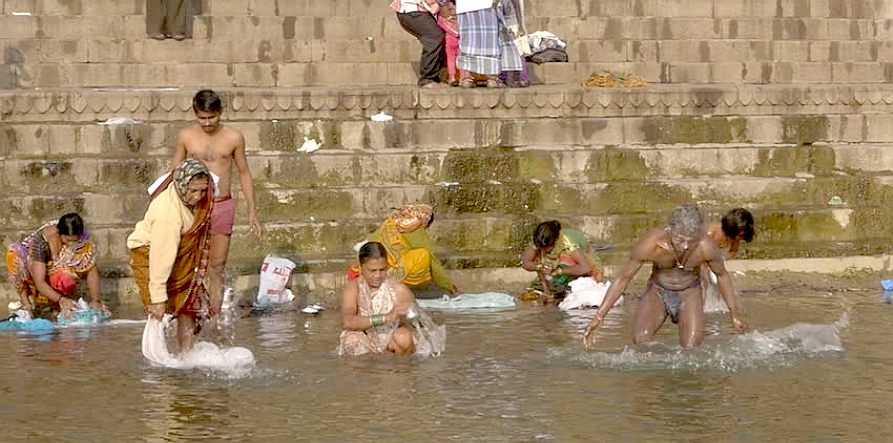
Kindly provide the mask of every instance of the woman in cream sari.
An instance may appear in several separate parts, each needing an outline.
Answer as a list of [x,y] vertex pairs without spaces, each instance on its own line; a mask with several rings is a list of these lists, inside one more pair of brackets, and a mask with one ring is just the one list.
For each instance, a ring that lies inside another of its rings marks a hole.
[[181,352],[192,348],[192,338],[200,329],[200,320],[210,317],[208,294],[204,284],[208,263],[210,220],[210,213],[213,203],[212,183],[208,169],[199,161],[191,159],[182,162],[167,179],[155,190],[143,220],[137,223],[133,232],[127,239],[127,245],[131,252],[131,267],[144,305],[148,314],[160,320],[166,312],[177,317],[178,329],[177,334]]

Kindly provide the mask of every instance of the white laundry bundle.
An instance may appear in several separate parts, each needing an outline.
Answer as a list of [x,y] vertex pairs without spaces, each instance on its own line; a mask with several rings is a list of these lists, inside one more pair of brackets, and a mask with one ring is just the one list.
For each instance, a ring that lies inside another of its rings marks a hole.
[[142,352],[146,359],[155,365],[167,367],[179,367],[179,361],[168,352],[165,336],[165,329],[171,319],[171,315],[166,314],[162,321],[149,315],[145,326],[141,344]]
[[[596,281],[590,277],[584,277],[573,280],[569,283],[571,290],[557,307],[564,310],[580,309],[590,307],[599,307],[603,302],[606,294],[610,286],[610,282],[601,283]],[[622,303],[622,295],[615,304]]]
[[205,368],[217,370],[237,375],[244,372],[255,364],[255,358],[249,349],[240,347],[220,348],[215,344],[207,342],[196,342],[193,349],[178,356],[171,355],[168,350],[165,335],[165,330],[172,317],[167,313],[161,321],[150,316],[147,320],[142,339],[142,354],[153,364],[164,367],[178,369]]

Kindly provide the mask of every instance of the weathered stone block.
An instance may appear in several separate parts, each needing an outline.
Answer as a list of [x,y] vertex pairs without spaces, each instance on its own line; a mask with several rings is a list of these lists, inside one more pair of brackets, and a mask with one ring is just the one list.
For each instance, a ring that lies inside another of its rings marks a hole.
[[296,62],[291,63],[285,63],[281,65],[278,81],[278,85],[286,87],[312,85],[316,77],[312,63]]
[[0,29],[3,29],[3,37],[11,39],[25,39],[40,38],[44,37],[38,25],[42,22],[39,17],[34,16],[4,15],[0,17]]
[[231,65],[234,71],[233,78],[233,85],[240,87],[269,87],[277,85],[279,74],[279,65],[266,63],[235,63]]
[[691,1],[681,0],[641,0],[633,5],[633,15],[660,17],[713,17],[713,0],[695,0]]
[[620,62],[629,60],[628,46],[626,41],[620,40],[607,41],[607,40],[588,40],[569,44],[567,50],[569,54],[576,54],[576,57],[571,58],[583,62],[621,61]]
[[[290,0],[292,1],[278,3],[278,16],[308,16],[312,15],[311,4],[311,0]],[[262,1],[264,0],[257,0]]]
[[832,72],[831,77],[834,82],[848,83],[852,82],[867,83],[873,83],[871,82],[882,83],[887,82],[885,67],[881,64],[866,62],[848,62],[844,63],[832,63],[831,68]]
[[863,115],[837,115],[828,117],[829,126],[828,133],[830,140],[848,143],[858,143],[863,141],[863,132],[865,125]]
[[[176,62],[199,63],[211,61],[211,48],[212,46],[208,40],[201,40],[189,39],[182,41],[178,41],[170,39],[160,41],[152,39],[142,39],[136,46],[135,52],[139,60],[121,60],[146,63],[169,62]],[[219,44],[216,40],[213,46]],[[230,61],[238,61],[238,59],[231,59]]]
[[630,2],[622,0],[589,0],[584,3],[586,5],[585,9],[588,13],[589,16],[607,17],[628,16],[633,14],[633,6]]
[[396,22],[397,18],[392,15],[387,17],[329,17],[324,20],[318,20],[314,22],[314,33],[312,38],[318,40],[330,41],[335,40],[357,40],[371,38],[381,40],[385,38],[383,31],[385,22],[391,21]]
[[724,34],[723,25],[723,19],[709,17],[679,17],[667,20],[663,23],[668,27],[668,31],[674,39],[687,40],[698,40],[703,39],[710,40],[723,38]]
[[670,80],[675,83],[710,83],[710,63],[671,63],[670,70]]
[[747,1],[736,2],[718,1],[714,2],[714,17],[775,17],[777,12],[777,0],[749,0]]
[[535,16],[550,17],[578,17],[582,15],[581,2],[576,0],[553,0],[547,3],[538,3],[534,2],[524,3],[528,13]]
[[248,15],[248,9],[251,4],[250,2],[243,0],[214,0],[207,3],[207,8],[203,11],[204,14],[217,17],[222,16],[234,16],[243,17]]
[[[146,12],[144,1],[124,0],[108,0],[101,2],[92,2],[88,0],[80,0],[83,15],[88,16],[104,15],[119,16],[128,15],[145,16]],[[53,0],[65,5],[75,5],[79,2],[66,0]],[[71,12],[66,12],[65,15],[78,15],[77,13]]]
[[872,114],[863,116],[865,127],[864,131],[865,137],[865,141],[872,142],[890,142],[893,137],[893,116],[884,114],[882,115]]
[[731,39],[772,39],[776,28],[776,22],[773,18],[744,16],[739,16],[734,18],[724,19],[723,24],[724,37]]
[[746,137],[754,143],[761,144],[772,144],[781,142],[783,137],[783,130],[781,122],[781,117],[775,116],[749,116],[747,119],[747,133]]
[[5,64],[0,64],[0,89],[14,89],[18,86],[16,65]]
[[4,14],[10,15],[14,12],[28,12],[35,14],[39,11],[36,4],[36,0],[3,0],[2,5]]
[[405,41],[378,41],[373,40],[312,40],[312,60],[319,62],[344,62],[367,63],[408,62],[419,61],[419,44]]

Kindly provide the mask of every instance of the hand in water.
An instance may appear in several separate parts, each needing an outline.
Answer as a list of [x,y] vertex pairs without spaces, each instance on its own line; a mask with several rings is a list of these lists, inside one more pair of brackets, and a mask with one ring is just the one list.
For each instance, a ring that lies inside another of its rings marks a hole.
[[106,314],[111,315],[110,311],[104,303],[100,300],[95,300],[90,303],[90,307],[94,310],[105,313]]
[[73,312],[76,307],[76,303],[69,298],[62,296],[59,301],[60,309],[63,316],[67,318],[71,317]]
[[162,302],[162,303],[151,304],[145,308],[147,314],[159,320],[162,320],[165,312],[165,307],[166,303]]
[[732,317],[732,324],[736,331],[736,332],[740,333],[744,333],[749,331],[749,329],[747,325],[740,319],[736,316],[737,317]]
[[594,344],[595,340],[594,334],[600,327],[603,322],[604,318],[598,310],[595,316],[586,328],[582,338],[582,346],[584,350],[588,350]]

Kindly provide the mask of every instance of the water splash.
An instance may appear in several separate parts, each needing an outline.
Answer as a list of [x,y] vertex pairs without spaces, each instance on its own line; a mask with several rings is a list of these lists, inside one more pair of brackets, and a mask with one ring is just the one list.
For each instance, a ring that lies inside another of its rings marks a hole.
[[846,307],[836,322],[828,324],[797,323],[786,327],[767,331],[754,331],[746,334],[730,336],[708,337],[704,344],[696,349],[686,350],[675,344],[670,345],[656,342],[640,346],[626,346],[618,352],[614,351],[581,353],[577,350],[566,348],[551,350],[549,357],[553,359],[566,359],[574,364],[594,368],[628,371],[675,370],[707,370],[733,372],[749,369],[772,369],[791,366],[803,360],[837,354],[845,350],[840,333],[849,326],[850,308]]
[[241,378],[247,376],[255,366],[255,357],[250,350],[240,347],[219,347],[213,343],[201,341],[195,344],[193,349],[177,357],[177,369],[199,369],[210,370],[224,375],[228,378]]

